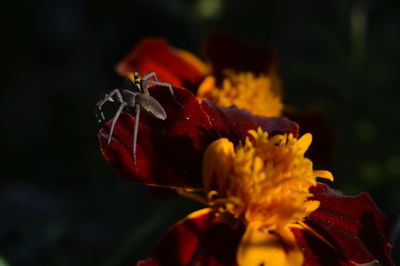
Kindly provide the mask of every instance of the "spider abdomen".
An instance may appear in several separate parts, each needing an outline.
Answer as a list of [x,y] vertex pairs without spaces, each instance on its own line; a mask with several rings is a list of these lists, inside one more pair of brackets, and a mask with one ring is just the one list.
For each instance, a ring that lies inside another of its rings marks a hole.
[[153,97],[149,95],[145,94],[138,94],[136,97],[136,102],[150,115],[156,118],[161,120],[165,120],[167,117],[165,111],[159,102]]

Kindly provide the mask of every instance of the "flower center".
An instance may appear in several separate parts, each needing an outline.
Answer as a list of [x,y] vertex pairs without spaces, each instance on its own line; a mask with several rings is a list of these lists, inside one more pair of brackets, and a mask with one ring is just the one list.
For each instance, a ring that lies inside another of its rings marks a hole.
[[309,133],[304,135],[299,139],[294,138],[292,134],[270,136],[259,128],[257,131],[253,130],[248,131],[252,138],[246,138],[245,144],[240,144],[234,148],[233,143],[224,138],[213,142],[207,149],[204,156],[203,174],[204,182],[209,204],[215,207],[221,212],[227,212],[237,217],[241,217],[246,224],[256,222],[261,224],[263,230],[274,230],[282,228],[289,224],[299,222],[312,212],[318,208],[320,202],[307,200],[312,195],[309,191],[310,186],[316,185],[317,176],[332,180],[334,179],[329,171],[314,171],[310,160],[304,157],[304,154],[311,143],[312,137]]
[[224,71],[224,78],[220,86],[216,85],[216,80],[214,76],[210,76],[206,77],[199,87],[197,95],[200,99],[207,98],[219,106],[228,107],[235,105],[241,109],[245,109],[256,115],[260,115],[270,117],[276,117],[280,116],[283,107],[277,82],[279,83],[277,78],[261,75],[257,77],[252,73],[248,72],[241,72],[237,74],[232,71]]

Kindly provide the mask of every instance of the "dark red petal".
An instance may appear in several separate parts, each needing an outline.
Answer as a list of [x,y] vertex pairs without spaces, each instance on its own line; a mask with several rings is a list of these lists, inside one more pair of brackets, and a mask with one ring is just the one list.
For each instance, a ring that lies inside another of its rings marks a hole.
[[242,109],[237,109],[235,106],[227,108],[220,107],[214,104],[208,99],[204,99],[202,102],[202,106],[205,112],[209,115],[213,128],[218,132],[221,137],[227,137],[236,144],[239,140],[244,140],[247,135],[248,137],[248,130],[260,127],[265,131],[267,131],[272,135],[286,133],[291,133],[296,137],[298,137],[298,133],[299,127],[296,123],[284,117],[273,118],[269,118],[261,116],[257,116],[252,114],[246,110]]
[[236,229],[225,223],[218,223],[214,212],[203,209],[192,214],[176,224],[163,236],[156,246],[151,255],[162,265],[208,265],[212,266],[223,265],[236,265],[236,251],[243,232],[243,227],[240,226]]
[[336,251],[313,234],[307,230],[296,228],[291,229],[295,236],[298,245],[302,251],[304,256],[304,262],[302,266],[336,266],[340,265],[347,266],[354,266],[354,264],[348,261],[343,255]]
[[321,110],[314,108],[315,109],[302,110],[294,109],[296,108],[285,107],[283,114],[285,116],[301,125],[300,131],[300,135],[307,133],[311,133],[313,136],[313,142],[309,149],[308,149],[306,153],[306,157],[311,159],[313,163],[315,169],[331,169],[333,151],[334,143],[334,137],[332,131],[327,122]]
[[134,117],[127,113],[121,115],[116,125],[111,143],[107,146],[107,140],[111,119],[98,134],[102,152],[108,162],[123,176],[131,180],[151,185],[159,185],[181,187],[201,187],[201,164],[203,152],[210,141],[207,134],[211,131],[211,125],[208,117],[203,111],[197,99],[187,90],[180,88],[174,88],[175,95],[184,108],[179,107],[173,100],[167,88],[154,86],[150,90],[150,94],[157,99],[166,112],[168,118],[164,121],[153,118],[142,112],[140,118],[137,143],[136,164],[133,163],[132,152]]
[[134,118],[129,113],[123,113],[116,124],[112,140],[108,146],[107,142],[108,134],[111,123],[111,120],[100,131],[98,135],[104,157],[117,171],[121,175],[128,179],[150,185],[155,185],[191,188],[202,188],[202,176],[201,172],[203,152],[211,142],[221,137],[226,137],[233,141],[244,140],[249,129],[255,129],[259,126],[271,133],[293,132],[297,136],[298,125],[284,118],[268,118],[260,116],[255,116],[245,110],[239,110],[234,107],[230,108],[224,108],[216,106],[206,100],[200,105],[196,97],[187,90],[180,88],[174,88],[176,97],[185,106],[181,109],[173,100],[167,88],[154,86],[150,90],[151,95],[157,99],[166,111],[167,119],[163,121],[150,117],[142,112],[140,118],[137,143],[136,164],[133,163],[132,152]]
[[197,90],[198,85],[205,75],[195,66],[178,55],[176,51],[169,45],[166,39],[162,38],[146,38],[134,47],[132,51],[122,60],[117,64],[116,69],[117,72],[122,75],[126,75],[133,72],[138,72],[142,76],[155,71],[159,80],[165,82],[172,84],[173,86],[189,88],[193,91]]
[[390,252],[389,235],[391,227],[391,223],[388,219],[379,209],[368,194],[364,192],[354,196],[348,196],[339,191],[330,188],[324,184],[319,184],[309,190],[315,195],[310,199],[320,201],[320,207],[310,215],[305,223],[321,235],[333,245],[342,254],[349,260],[359,264],[366,263],[377,260],[383,265],[394,265],[390,257]]
[[237,38],[232,35],[222,31],[217,31],[212,34],[207,41],[203,49],[204,54],[209,61],[212,67],[213,74],[220,78],[223,70],[226,69],[232,69],[238,71],[248,71],[259,74],[262,73],[269,74],[275,71],[276,65],[276,57],[274,52],[270,48],[256,45],[256,44],[246,42]]

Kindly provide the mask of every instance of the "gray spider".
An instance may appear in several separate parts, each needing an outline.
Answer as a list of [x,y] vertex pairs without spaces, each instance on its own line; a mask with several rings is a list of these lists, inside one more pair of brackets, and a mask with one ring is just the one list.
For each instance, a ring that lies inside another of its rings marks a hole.
[[[113,102],[115,101],[120,104],[116,113],[113,118],[107,142],[107,144],[110,144],[116,122],[123,110],[130,110],[135,112],[135,122],[133,132],[133,163],[136,164],[136,145],[140,112],[141,108],[142,107],[146,113],[158,119],[163,120],[167,118],[165,111],[159,102],[149,94],[147,84],[151,84],[161,86],[168,87],[172,97],[176,104],[182,108],[183,106],[175,97],[172,87],[169,83],[159,82],[155,71],[149,74],[140,79],[138,72],[134,72],[134,82],[128,79],[128,84],[127,88],[113,90],[109,93],[105,95],[103,99],[96,104],[96,117],[98,118],[98,122],[105,122],[106,120],[101,107],[108,101]],[[148,80],[153,76],[154,80]]]

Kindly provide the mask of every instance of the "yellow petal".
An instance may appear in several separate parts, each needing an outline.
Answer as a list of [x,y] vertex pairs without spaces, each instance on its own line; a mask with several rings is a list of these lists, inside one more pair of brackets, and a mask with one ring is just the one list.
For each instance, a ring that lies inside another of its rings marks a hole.
[[315,200],[310,200],[305,202],[306,208],[306,213],[310,213],[316,210],[320,206],[320,202]]
[[306,152],[310,145],[312,141],[312,135],[309,133],[307,133],[303,135],[297,142],[299,146],[300,150],[300,152],[304,154]]
[[231,163],[232,157],[234,153],[234,147],[233,143],[226,138],[222,138],[215,141],[208,146],[204,153],[203,160],[203,183],[205,191],[209,191],[214,180],[216,180],[219,182],[223,182],[223,180],[227,175],[230,170]]
[[217,85],[213,76],[206,77],[199,87],[197,94],[199,99],[207,98],[208,99],[215,104],[224,107],[229,107],[234,105],[241,109],[245,109],[256,115],[259,115],[269,117],[280,117],[283,106],[281,100],[281,96],[272,86],[270,76],[258,75],[248,72],[236,72],[232,70],[224,69],[223,72],[223,79]]
[[189,63],[193,66],[197,68],[197,70],[205,75],[209,72],[209,67],[197,57],[193,54],[185,50],[176,48],[175,50],[178,56],[179,56],[183,59]]
[[261,265],[268,266],[302,266],[304,258],[302,253],[296,245],[295,238],[293,234],[288,227],[284,227],[276,233],[267,233],[259,230],[260,228],[260,223],[254,222],[248,225],[239,245],[237,253],[237,261],[240,266],[257,266]]
[[257,173],[260,172],[261,168],[262,170],[264,166],[264,164],[263,160],[259,157],[255,157],[254,162],[253,168],[253,172]]
[[206,77],[199,86],[198,88],[197,95],[200,99],[202,99],[215,88],[216,81],[214,77],[210,75]]
[[326,170],[314,170],[313,173],[315,176],[330,180],[331,182],[334,181],[334,178],[331,172]]

